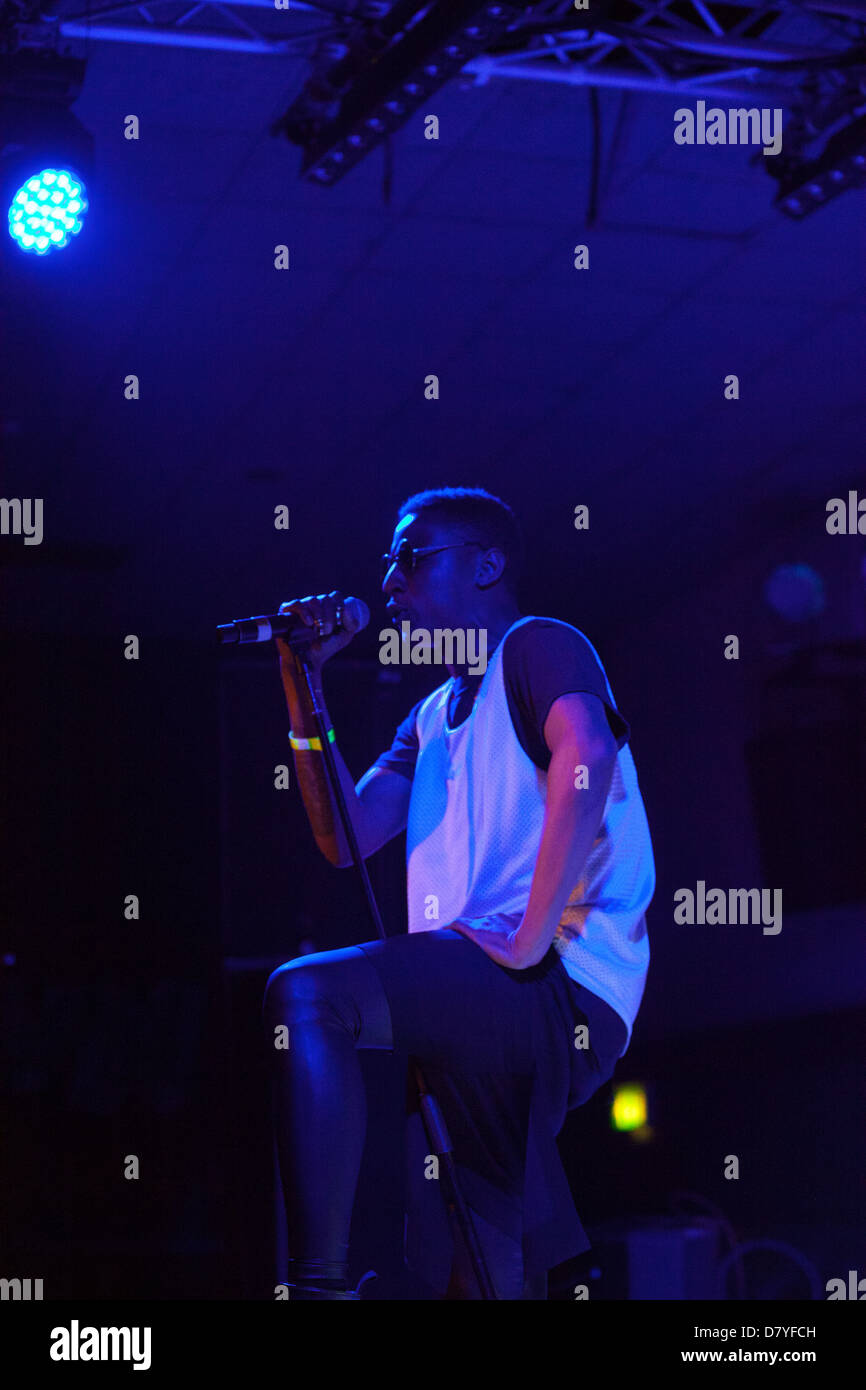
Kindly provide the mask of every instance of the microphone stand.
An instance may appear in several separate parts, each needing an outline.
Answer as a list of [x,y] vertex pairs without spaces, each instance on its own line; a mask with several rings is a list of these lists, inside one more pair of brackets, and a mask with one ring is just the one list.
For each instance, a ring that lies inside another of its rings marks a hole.
[[[431,1150],[439,1161],[440,1170],[445,1176],[443,1191],[449,1214],[455,1217],[470,1257],[482,1298],[493,1300],[497,1298],[471,1212],[460,1187],[450,1138],[441,1109],[426,1083],[421,1067],[415,1058],[409,1058],[409,1064],[417,1089],[420,1109]],[[340,814],[343,829],[362,882],[371,919],[380,938],[387,941],[383,922],[356,836],[337,769],[332,746],[328,738],[325,711],[319,702],[304,651],[296,651],[304,671],[305,681],[322,747],[326,770]]]

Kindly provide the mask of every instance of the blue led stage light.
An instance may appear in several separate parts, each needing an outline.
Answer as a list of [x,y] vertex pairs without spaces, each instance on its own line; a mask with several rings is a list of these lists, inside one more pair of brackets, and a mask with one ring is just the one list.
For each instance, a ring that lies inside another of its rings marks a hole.
[[69,169],[45,168],[26,180],[13,196],[9,209],[9,233],[23,251],[41,255],[64,248],[72,237],[80,233],[88,206],[85,188],[82,181]]
[[0,210],[7,215],[9,238],[0,236],[0,257],[13,258],[19,270],[27,260],[34,263],[57,260],[51,253],[72,247],[82,230],[88,208],[98,184],[94,171],[93,138],[70,109],[80,94],[85,74],[86,61],[24,49],[12,54],[0,54]]

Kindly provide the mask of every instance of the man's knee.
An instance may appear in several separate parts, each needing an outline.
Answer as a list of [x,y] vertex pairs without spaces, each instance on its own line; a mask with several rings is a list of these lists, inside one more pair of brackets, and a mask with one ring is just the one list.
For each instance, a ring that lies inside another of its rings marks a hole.
[[391,1051],[393,1047],[389,1004],[375,970],[359,948],[353,947],[301,957],[281,965],[269,978],[265,990],[262,1013],[264,1025],[269,1029],[279,1024],[314,1023],[318,1026],[335,1027],[349,1033],[358,1046]]
[[283,964],[272,973],[266,984],[263,1003],[263,1019],[281,1019],[296,1009],[298,1004],[309,1003],[321,997],[323,988],[321,973],[317,966],[310,964],[303,956]]

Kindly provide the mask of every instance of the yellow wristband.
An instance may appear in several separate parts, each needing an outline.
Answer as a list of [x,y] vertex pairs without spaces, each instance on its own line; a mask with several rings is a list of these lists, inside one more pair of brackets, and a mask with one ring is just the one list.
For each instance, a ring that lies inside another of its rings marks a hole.
[[[295,750],[300,751],[308,750],[323,751],[321,739],[317,736],[309,739],[297,738],[290,730],[289,735],[290,746]],[[333,726],[328,732],[328,740],[331,744],[335,742],[335,732]]]

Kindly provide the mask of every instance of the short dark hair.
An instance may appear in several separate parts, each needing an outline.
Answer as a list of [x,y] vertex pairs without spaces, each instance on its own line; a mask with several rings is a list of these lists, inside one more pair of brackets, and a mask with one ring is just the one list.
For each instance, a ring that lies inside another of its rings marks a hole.
[[415,494],[402,503],[397,514],[398,522],[410,513],[429,513],[432,519],[440,519],[451,525],[467,540],[475,540],[487,547],[496,547],[504,553],[506,560],[502,581],[511,595],[516,598],[523,568],[524,550],[523,536],[515,514],[507,503],[482,488],[443,488],[425,490]]

